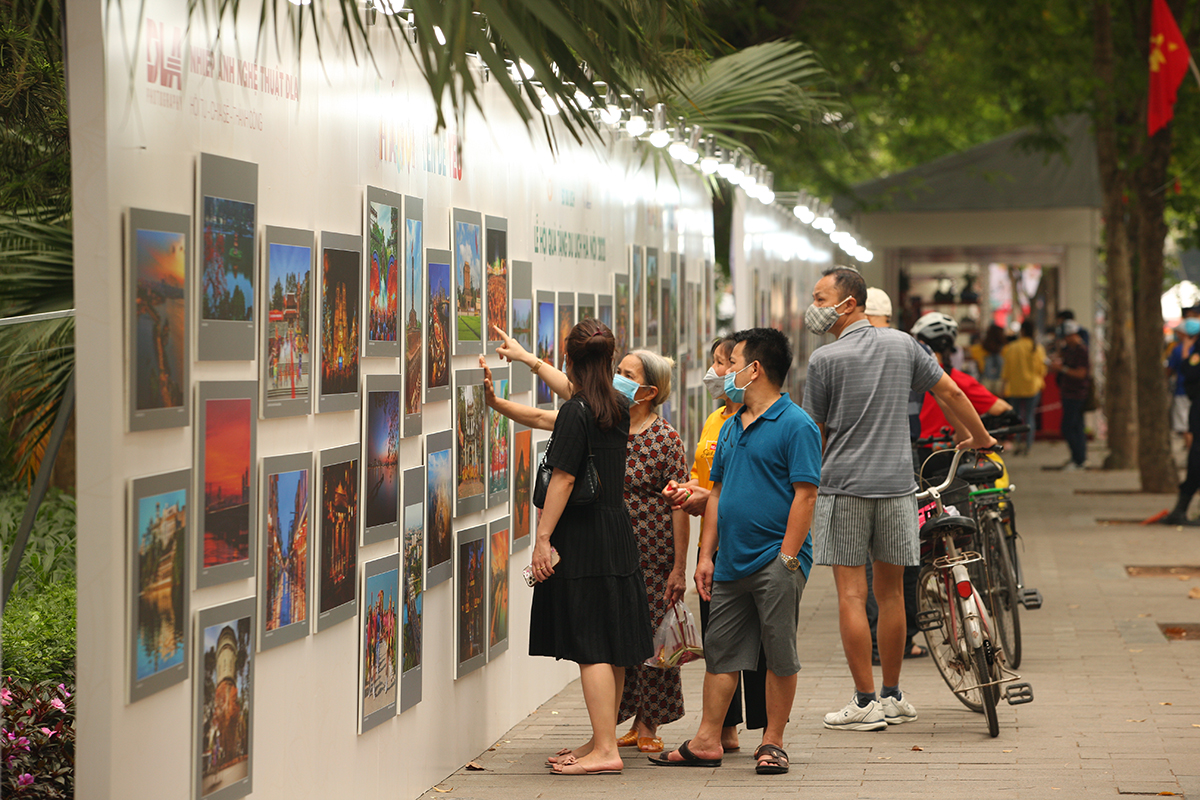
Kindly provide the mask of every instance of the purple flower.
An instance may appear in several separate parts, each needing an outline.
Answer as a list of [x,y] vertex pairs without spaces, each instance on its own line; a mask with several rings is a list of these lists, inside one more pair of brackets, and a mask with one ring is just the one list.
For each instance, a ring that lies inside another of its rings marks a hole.
[[57,698],[53,698],[50,702],[50,705],[54,708],[60,711],[65,711],[65,706],[61,699]]
[[52,738],[59,732],[46,727],[39,728],[43,734],[48,738]]
[[10,705],[12,698],[12,693],[9,689],[5,688],[0,690],[0,705],[6,706]]
[[62,693],[64,698],[71,698],[71,693],[66,689],[65,685],[60,683],[57,688]]
[[34,777],[29,773],[24,773],[18,777],[17,786],[24,787],[33,785],[35,781]]

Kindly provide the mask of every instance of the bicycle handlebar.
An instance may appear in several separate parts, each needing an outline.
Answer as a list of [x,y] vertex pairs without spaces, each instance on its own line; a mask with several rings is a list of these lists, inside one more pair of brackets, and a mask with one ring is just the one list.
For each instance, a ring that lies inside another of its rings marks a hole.
[[955,480],[960,462],[963,455],[968,450],[956,450],[953,459],[950,469],[943,483],[936,487],[932,487],[916,494],[917,501],[925,500],[933,496],[935,493],[939,495],[944,491],[950,487],[951,483]]

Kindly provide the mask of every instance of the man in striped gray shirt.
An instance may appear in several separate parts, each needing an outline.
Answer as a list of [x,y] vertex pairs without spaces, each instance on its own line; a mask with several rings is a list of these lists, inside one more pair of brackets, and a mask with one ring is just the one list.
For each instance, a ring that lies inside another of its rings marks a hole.
[[[837,340],[816,350],[810,357],[803,406],[823,432],[824,454],[819,492],[813,518],[814,563],[832,566],[838,595],[841,638],[856,690],[848,706],[825,716],[825,728],[849,730],[879,730],[918,718],[915,710],[898,689],[906,631],[903,591],[903,567],[919,564],[919,537],[907,409],[909,391],[932,391],[948,410],[950,419],[962,420],[969,436],[959,447],[981,448],[995,444],[965,394],[911,336],[894,329],[872,327],[865,316],[866,286],[860,273],[844,266],[827,270],[812,292],[814,301],[806,313],[806,326],[814,333],[832,333]],[[866,612],[866,559],[873,560],[873,589],[879,605],[878,646],[883,678],[881,697],[876,699],[871,661],[872,643]]]

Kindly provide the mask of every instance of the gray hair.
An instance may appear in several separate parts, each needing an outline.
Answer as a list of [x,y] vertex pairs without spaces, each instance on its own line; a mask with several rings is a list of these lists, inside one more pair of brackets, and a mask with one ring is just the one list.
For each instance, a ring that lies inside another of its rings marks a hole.
[[646,385],[656,387],[658,391],[653,401],[652,409],[661,406],[669,397],[672,387],[672,375],[675,364],[674,360],[649,350],[639,349],[629,353],[638,358],[642,365]]

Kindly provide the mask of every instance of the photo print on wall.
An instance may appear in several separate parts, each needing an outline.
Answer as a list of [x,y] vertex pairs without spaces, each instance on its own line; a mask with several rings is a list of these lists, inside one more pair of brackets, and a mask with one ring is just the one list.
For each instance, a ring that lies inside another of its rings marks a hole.
[[479,213],[456,208],[452,210],[451,225],[451,237],[455,294],[455,317],[451,324],[454,334],[454,355],[472,355],[483,353],[483,277],[482,218]]
[[[538,467],[544,459],[547,449],[549,439],[543,439],[535,443],[534,450],[534,458],[531,467],[531,482],[536,479],[536,473]],[[540,522],[543,512],[541,508],[533,506],[533,517],[532,522],[534,538],[536,537],[537,526]]]
[[190,422],[189,406],[190,398],[188,336],[189,310],[190,216],[130,208],[126,236],[127,346],[129,370],[128,383],[129,431],[136,431],[187,426]]
[[425,402],[429,403],[449,399],[451,394],[450,377],[451,329],[454,303],[451,277],[453,261],[451,251],[428,249],[426,255],[428,287],[427,323],[428,329],[425,357]]
[[403,478],[403,506],[402,513],[404,532],[401,547],[401,662],[400,713],[420,703],[422,693],[423,619],[426,473],[425,466],[405,470]]
[[669,258],[669,274],[662,277],[660,295],[661,333],[662,353],[678,361],[677,317],[678,277],[678,257],[677,253],[670,253]]
[[509,305],[509,265],[507,247],[507,220],[499,217],[486,216],[485,220],[486,272],[486,318],[483,322],[487,329],[484,341],[489,343],[499,343],[503,338],[492,329],[493,324],[507,333],[509,329],[508,313]]
[[[488,434],[488,508],[508,502],[509,496],[509,470],[510,448],[509,439],[510,421],[507,417],[488,407],[486,414]],[[509,366],[492,370],[493,390],[496,396],[506,399],[510,397]]]
[[359,649],[359,734],[364,733],[397,714],[399,687],[398,653],[399,649],[399,555],[393,554],[365,563],[363,567],[363,608],[360,616]]
[[571,330],[576,323],[575,308],[575,294],[571,292],[559,292],[557,297],[558,303],[557,319],[556,362],[552,365],[562,370],[565,363],[566,347],[566,342]]
[[365,297],[366,321],[363,327],[363,355],[367,357],[397,357],[401,355],[399,302],[400,264],[403,242],[402,195],[372,186],[366,186],[365,230],[363,241],[366,247],[366,262],[364,272],[367,277]]
[[455,516],[457,517],[483,510],[486,504],[487,484],[487,433],[483,382],[484,374],[482,369],[455,371],[455,392],[453,404],[454,417],[455,455]]
[[259,602],[260,631],[258,649],[263,650],[306,637],[310,629],[310,570],[308,542],[312,521],[313,458],[310,452],[264,458],[262,464],[264,495]]
[[194,756],[194,797],[206,800],[231,800],[249,795],[252,790],[254,665],[254,598],[248,598],[202,610],[197,613],[194,713]]
[[656,349],[659,344],[659,253],[657,248],[646,248],[645,328],[644,346],[649,349]]
[[361,279],[361,237],[321,232],[321,253],[320,348],[321,356],[318,412],[355,410],[359,405],[359,367]]
[[449,430],[426,435],[426,568],[425,587],[430,588],[450,579],[452,571],[451,566],[453,554],[453,533],[452,529],[454,493],[454,471],[453,462],[454,432]]
[[[507,332],[528,352],[534,352],[534,311],[532,281],[532,263],[525,261],[512,261],[510,270],[511,312],[510,328]],[[514,369],[510,377],[510,390],[514,395],[530,391],[533,387],[533,375],[526,369]]]
[[488,590],[489,600],[488,649],[487,658],[489,662],[508,649],[509,639],[509,557],[510,517],[505,517],[489,523],[489,549]]
[[486,637],[487,633],[487,597],[486,593],[487,577],[487,525],[478,525],[458,533],[455,574],[455,676],[456,680],[484,665],[487,659]]
[[189,623],[188,556],[188,497],[192,470],[184,470],[131,480],[129,484],[127,573],[129,580],[128,605],[128,702],[132,703],[187,679],[189,653],[187,627]]
[[595,295],[590,293],[578,293],[577,297],[578,315],[578,322],[589,318],[597,319]]
[[614,278],[614,319],[615,327],[612,328],[615,339],[614,361],[618,363],[623,356],[632,349],[630,334],[630,283],[628,275],[616,274]]
[[365,375],[363,419],[363,545],[371,544],[399,537],[399,502],[400,484],[399,453],[401,434],[402,379],[400,375]]
[[401,314],[404,321],[404,341],[402,371],[404,378],[404,436],[420,435],[422,428],[422,402],[424,381],[425,279],[423,227],[423,203],[421,199],[405,196],[403,299]]
[[599,322],[609,328],[615,335],[613,305],[613,296],[610,294],[597,294],[596,317]]
[[643,346],[645,331],[644,313],[645,275],[643,265],[643,250],[642,245],[631,245],[630,256],[629,287],[631,331],[627,343],[628,350],[637,349]]
[[[539,290],[536,295],[536,357],[545,363],[555,367],[555,351],[557,339],[557,322],[555,312],[555,293]],[[549,409],[554,408],[554,395],[551,389],[541,378],[537,378],[535,400],[538,408]]]
[[529,546],[531,539],[530,515],[532,476],[532,429],[514,423],[512,481],[513,485],[512,526],[512,551],[515,552]]
[[258,389],[255,381],[222,381],[198,383],[195,459],[199,503],[195,541],[197,548],[196,587],[200,588],[254,576],[254,549],[257,520],[256,506],[257,478],[255,438]]
[[317,632],[354,617],[356,610],[356,577],[359,510],[359,467],[360,445],[352,444],[320,451],[320,548],[317,566],[318,599]]
[[199,160],[198,199],[199,253],[200,308],[196,357],[201,361],[249,361],[255,357],[255,291],[257,276],[257,213],[258,165],[202,152]]
[[265,257],[263,302],[264,306],[260,363],[262,394],[260,401],[263,418],[274,418],[310,414],[311,410],[313,363],[311,318],[313,293],[312,270],[314,247],[314,232],[267,226],[264,231]]

